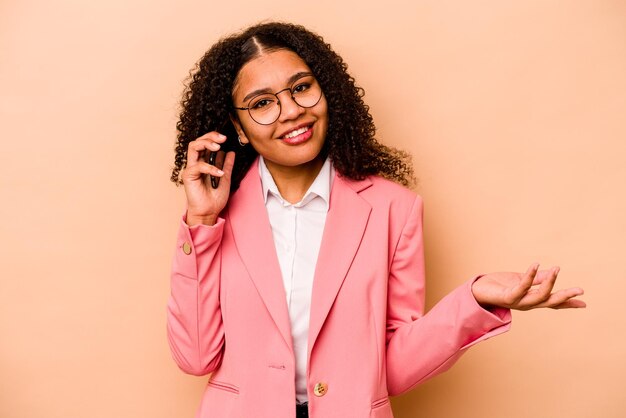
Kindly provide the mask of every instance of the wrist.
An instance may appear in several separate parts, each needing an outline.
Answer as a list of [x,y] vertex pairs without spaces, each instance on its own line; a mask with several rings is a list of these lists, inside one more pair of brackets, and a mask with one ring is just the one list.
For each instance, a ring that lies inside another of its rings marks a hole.
[[484,293],[481,288],[482,283],[479,283],[485,275],[480,275],[472,282],[470,288],[473,296],[477,303],[484,309],[489,311],[493,310],[495,306],[486,302],[484,297]]
[[195,215],[187,213],[185,223],[190,227],[198,225],[203,225],[212,226],[216,224],[218,216],[216,215]]

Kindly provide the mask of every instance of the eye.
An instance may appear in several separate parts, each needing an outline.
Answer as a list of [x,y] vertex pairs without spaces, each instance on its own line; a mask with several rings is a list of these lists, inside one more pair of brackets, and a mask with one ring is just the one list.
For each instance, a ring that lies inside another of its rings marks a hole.
[[292,91],[293,91],[294,94],[299,93],[305,92],[307,90],[311,88],[311,83],[305,82],[304,82],[295,86]]
[[252,109],[261,109],[270,105],[274,102],[274,100],[268,97],[261,97],[252,100],[249,106]]

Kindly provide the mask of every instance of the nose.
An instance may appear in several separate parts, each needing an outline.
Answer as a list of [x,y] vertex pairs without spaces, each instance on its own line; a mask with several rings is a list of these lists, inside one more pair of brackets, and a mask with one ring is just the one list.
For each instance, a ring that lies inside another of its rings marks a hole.
[[301,114],[305,112],[305,109],[297,104],[294,100],[291,95],[291,91],[288,89],[278,94],[282,93],[282,96],[279,100],[281,110],[279,118],[280,122],[298,118]]

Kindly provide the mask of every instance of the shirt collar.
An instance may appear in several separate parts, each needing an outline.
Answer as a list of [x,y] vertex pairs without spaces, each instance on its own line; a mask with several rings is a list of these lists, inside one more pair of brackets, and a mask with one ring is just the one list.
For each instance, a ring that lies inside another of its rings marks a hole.
[[[332,185],[335,170],[331,163],[329,158],[327,157],[320,171],[300,202],[293,204],[293,206],[300,207],[305,205],[316,197],[322,198],[328,208],[330,197],[330,192]],[[262,156],[259,156],[259,174],[261,179],[264,201],[267,204],[268,192],[279,198],[282,204],[290,205],[281,195],[270,172],[269,172]]]

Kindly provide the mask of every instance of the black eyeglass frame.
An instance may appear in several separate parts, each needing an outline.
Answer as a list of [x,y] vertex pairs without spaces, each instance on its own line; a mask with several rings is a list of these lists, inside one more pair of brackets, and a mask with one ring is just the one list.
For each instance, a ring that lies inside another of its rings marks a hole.
[[[248,107],[239,107],[233,106],[234,109],[241,110],[247,110],[249,115],[252,120],[261,125],[265,126],[270,125],[274,123],[279,119],[282,112],[282,108],[280,99],[277,95],[285,91],[289,91],[291,99],[299,106],[302,108],[311,108],[317,105],[323,96],[323,92],[319,83],[314,76],[313,78],[320,88],[320,94],[316,102],[310,106],[303,106],[294,98],[293,93],[293,89],[303,78],[308,77],[312,77],[311,75],[306,75],[299,78],[292,83],[291,87],[286,88],[279,91],[275,93],[261,93],[256,95],[249,99],[248,103]],[[276,97],[279,108],[279,112],[276,118],[272,122],[268,123],[262,123],[257,121],[252,115],[250,111],[252,101],[263,95],[272,95]]]

